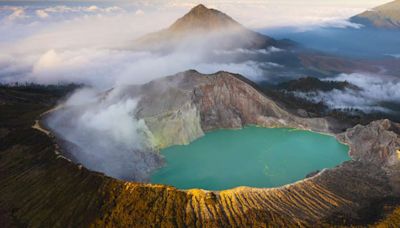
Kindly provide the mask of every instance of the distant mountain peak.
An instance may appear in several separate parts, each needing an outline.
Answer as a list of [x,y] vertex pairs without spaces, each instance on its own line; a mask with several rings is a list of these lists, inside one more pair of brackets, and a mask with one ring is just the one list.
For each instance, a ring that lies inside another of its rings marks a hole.
[[168,28],[175,32],[180,32],[180,31],[184,32],[188,30],[215,30],[226,29],[239,28],[242,26],[233,19],[224,13],[215,9],[208,8],[201,3],[193,8],[186,14],[175,22],[175,23]]
[[197,6],[193,7],[189,13],[191,12],[195,13],[193,12],[204,12],[210,9],[208,8],[202,4],[198,4]]
[[235,49],[239,48],[246,49],[260,49],[272,46],[283,47],[292,46],[285,42],[279,42],[270,37],[250,30],[246,28],[226,14],[216,9],[208,8],[201,3],[190,10],[190,11],[180,18],[167,28],[157,32],[151,33],[140,38],[136,42],[138,49],[143,49],[143,47],[153,50],[157,50],[168,51],[179,45],[193,45],[206,42],[209,48],[222,49]]

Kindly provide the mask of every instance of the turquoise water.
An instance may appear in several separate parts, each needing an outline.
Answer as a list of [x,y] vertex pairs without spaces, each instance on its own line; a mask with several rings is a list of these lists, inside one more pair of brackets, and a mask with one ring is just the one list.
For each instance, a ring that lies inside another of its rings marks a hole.
[[280,128],[274,129],[269,128],[248,127],[238,130],[220,130],[209,133],[188,145],[173,146],[160,151],[166,160],[166,165],[154,172],[150,182],[170,185],[183,189],[198,188],[210,190],[222,190],[240,186],[263,187],[277,187],[304,179],[306,175],[314,171],[333,167],[349,159],[347,146],[339,143],[334,137],[306,131]]

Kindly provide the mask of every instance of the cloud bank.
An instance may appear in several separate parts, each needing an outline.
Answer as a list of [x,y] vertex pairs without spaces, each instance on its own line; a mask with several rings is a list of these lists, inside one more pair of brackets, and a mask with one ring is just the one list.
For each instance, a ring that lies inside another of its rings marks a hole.
[[[267,69],[273,66],[279,67],[276,63],[260,64],[254,61],[250,62],[233,63],[203,62],[207,58],[199,53],[175,53],[167,56],[133,52],[128,48],[134,44],[135,39],[143,35],[166,27],[200,1],[175,1],[165,1],[105,2],[101,3],[91,2],[69,2],[60,4],[56,2],[41,2],[37,4],[0,4],[0,64],[0,82],[31,81],[40,83],[81,82],[104,88],[111,87],[115,84],[142,83],[158,77],[193,68],[205,73],[210,73],[217,69],[240,73],[254,80],[265,79],[268,75]],[[330,1],[324,2],[310,0],[300,3],[296,1],[255,1],[250,2],[234,1],[203,1],[207,6],[219,9],[251,28],[258,28],[288,26],[308,27],[315,26],[358,27],[345,20],[349,16],[373,6],[377,1],[365,1],[361,4],[355,1],[337,2]],[[234,50],[231,54],[251,54],[243,50]],[[267,50],[262,50],[261,54],[268,55]]]
[[346,81],[358,87],[360,89],[353,89],[347,88],[344,90],[339,90],[335,89],[327,92],[320,91],[310,92],[295,92],[296,96],[306,99],[315,103],[322,102],[332,109],[344,109],[351,108],[360,110],[367,113],[376,112],[383,112],[392,113],[393,111],[388,104],[400,105],[400,79],[395,77],[365,73],[355,73],[351,74],[341,74],[333,78],[327,78],[323,80],[344,82]]
[[[204,51],[208,44],[203,40],[198,46],[187,48],[183,42],[178,49],[169,54],[133,51],[131,47],[135,45],[135,39],[143,35],[166,27],[186,11],[185,7],[162,4],[157,6],[141,4],[119,6],[115,5],[98,6],[94,5],[81,6],[77,4],[67,5],[54,5],[50,6],[2,6],[0,20],[0,50],[0,82],[7,83],[27,81],[48,84],[78,82],[105,89],[122,84],[140,84],[156,78],[172,74],[189,69],[196,69],[204,73],[213,73],[220,70],[224,70],[242,74],[254,80],[262,80],[266,69],[278,66],[273,63],[258,63],[254,61],[234,62],[234,63],[219,61],[209,62],[210,51]],[[229,53],[212,53],[216,56],[255,55],[262,55],[266,56],[283,50],[272,49],[251,51],[242,49],[234,50]],[[166,12],[160,12],[166,9],[171,9]]]

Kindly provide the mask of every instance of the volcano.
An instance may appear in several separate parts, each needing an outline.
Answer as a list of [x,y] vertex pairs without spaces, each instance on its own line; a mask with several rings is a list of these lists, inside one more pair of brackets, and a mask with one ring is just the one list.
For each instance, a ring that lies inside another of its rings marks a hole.
[[191,47],[196,44],[205,45],[214,49],[234,49],[238,48],[249,49],[260,49],[267,48],[272,46],[277,47],[285,47],[291,44],[286,41],[279,41],[267,36],[248,29],[223,12],[209,8],[201,4],[193,8],[186,14],[180,18],[167,28],[163,30],[143,36],[136,41],[135,48],[139,49],[154,50],[169,50],[173,48],[185,46]]

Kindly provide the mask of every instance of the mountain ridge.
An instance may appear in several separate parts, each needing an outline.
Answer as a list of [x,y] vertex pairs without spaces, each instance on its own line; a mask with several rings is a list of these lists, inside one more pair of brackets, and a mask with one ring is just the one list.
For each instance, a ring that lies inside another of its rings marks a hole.
[[400,29],[400,0],[396,0],[391,2],[381,5],[357,15],[350,18],[350,22],[361,24],[367,27],[371,27],[387,29]]

